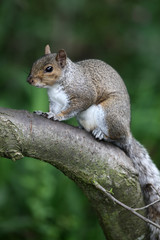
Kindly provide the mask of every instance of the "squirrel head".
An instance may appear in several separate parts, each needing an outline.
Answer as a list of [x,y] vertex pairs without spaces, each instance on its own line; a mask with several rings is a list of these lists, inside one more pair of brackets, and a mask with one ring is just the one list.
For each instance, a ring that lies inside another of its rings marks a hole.
[[46,45],[45,50],[45,55],[41,58],[37,60],[37,61],[33,63],[30,73],[27,79],[28,83],[29,83],[34,86],[42,88],[47,88],[53,86],[58,80],[59,79],[66,64],[67,57],[66,53],[63,49],[58,51],[58,53],[57,54],[51,53],[49,45]]

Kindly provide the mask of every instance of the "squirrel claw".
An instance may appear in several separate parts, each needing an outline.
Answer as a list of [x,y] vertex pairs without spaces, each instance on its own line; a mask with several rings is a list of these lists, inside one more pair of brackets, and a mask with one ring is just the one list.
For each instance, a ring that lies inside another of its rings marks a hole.
[[47,112],[38,111],[34,111],[34,113],[40,116],[42,116],[46,118],[51,119],[52,118],[53,119],[54,118],[53,113]]
[[35,113],[37,115],[42,116],[47,118],[47,113],[40,111],[35,111],[32,113]]
[[93,130],[92,133],[93,134],[95,138],[100,140],[104,139],[104,134],[101,130],[100,128],[97,128]]

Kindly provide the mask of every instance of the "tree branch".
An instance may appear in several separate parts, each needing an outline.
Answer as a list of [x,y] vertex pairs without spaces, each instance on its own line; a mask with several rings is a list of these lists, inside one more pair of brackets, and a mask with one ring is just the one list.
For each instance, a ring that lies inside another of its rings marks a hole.
[[147,224],[113,202],[109,198],[106,202],[106,196],[101,189],[97,189],[94,183],[96,182],[108,192],[112,187],[115,198],[129,206],[138,208],[144,206],[143,200],[136,172],[130,159],[118,148],[108,143],[96,141],[91,135],[83,130],[67,125],[61,122],[55,122],[25,111],[21,111],[8,109],[0,108],[0,156],[6,157],[15,160],[20,159],[24,156],[40,159],[53,165],[78,184],[87,196],[95,210],[105,235],[109,240],[122,239],[148,239],[147,228]]
[[94,186],[95,184],[96,188],[104,192],[106,196],[119,205],[131,212],[135,215],[140,218],[144,221],[154,226],[159,229],[160,229],[160,225],[157,224],[147,218],[136,212],[138,210],[142,210],[149,207],[150,206],[151,206],[160,201],[160,199],[157,200],[152,203],[141,208],[134,209],[121,202],[111,195],[111,193],[107,192],[99,183],[95,182],[94,181]]

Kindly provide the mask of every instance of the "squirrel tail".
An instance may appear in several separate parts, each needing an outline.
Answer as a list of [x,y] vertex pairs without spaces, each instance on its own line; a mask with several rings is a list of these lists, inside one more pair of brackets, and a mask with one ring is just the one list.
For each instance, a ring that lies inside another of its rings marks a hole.
[[[121,147],[132,160],[134,165],[134,166],[138,172],[140,185],[141,185],[142,192],[144,193],[144,200],[146,204],[147,205],[159,199],[160,199],[160,172],[155,165],[151,159],[147,151],[135,138],[131,136],[129,143],[122,144]],[[152,221],[160,225],[160,202],[158,202],[148,208],[147,209],[148,218]],[[150,240],[160,240],[160,229],[157,228],[152,225],[149,224],[150,232]]]

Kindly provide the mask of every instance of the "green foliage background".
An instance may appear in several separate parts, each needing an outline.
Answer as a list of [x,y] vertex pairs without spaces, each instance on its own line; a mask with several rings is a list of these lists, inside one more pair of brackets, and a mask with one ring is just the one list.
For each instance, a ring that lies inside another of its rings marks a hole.
[[[160,4],[158,0],[125,1],[121,0],[54,0],[1,0],[0,9],[0,106],[16,109],[37,110],[47,111],[48,107],[47,95],[45,89],[37,89],[27,84],[26,79],[33,61],[44,54],[44,46],[49,43],[54,53],[61,48],[65,49],[72,60],[80,60],[88,58],[99,58],[110,64],[120,73],[126,84],[131,97],[132,109],[132,131],[138,140],[146,146],[158,167],[160,168],[160,152],[159,148],[160,132],[160,97],[159,93],[160,87]],[[47,164],[33,159],[26,158],[15,163],[5,159],[0,159],[0,239],[18,240],[22,239],[69,240],[79,239],[90,240],[104,240],[103,234],[99,226],[95,215],[86,198],[74,183],[57,170]]]

